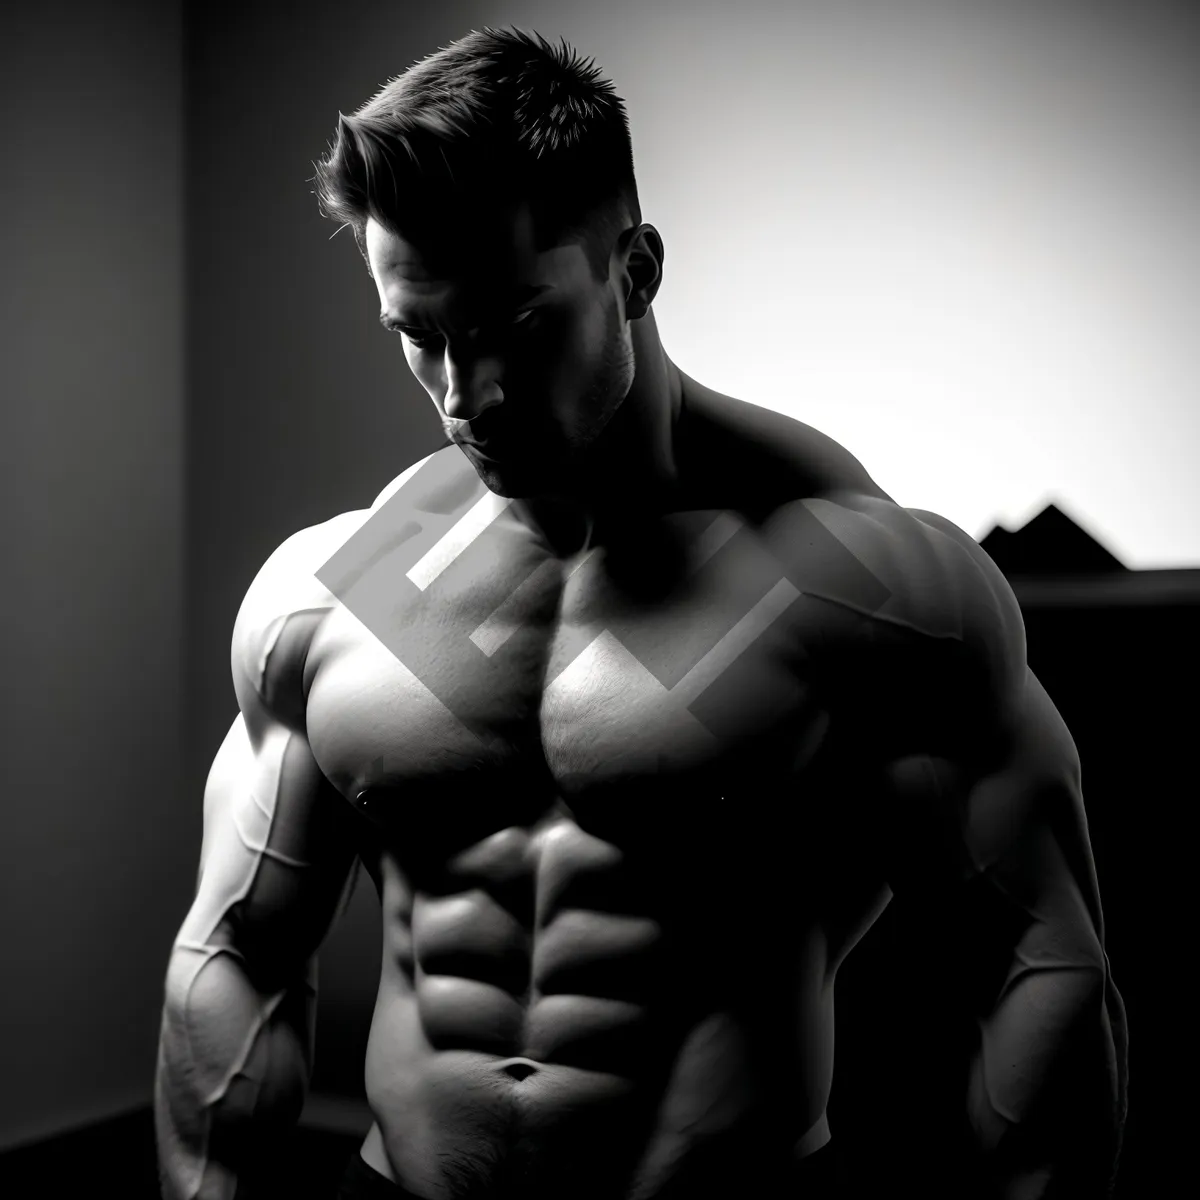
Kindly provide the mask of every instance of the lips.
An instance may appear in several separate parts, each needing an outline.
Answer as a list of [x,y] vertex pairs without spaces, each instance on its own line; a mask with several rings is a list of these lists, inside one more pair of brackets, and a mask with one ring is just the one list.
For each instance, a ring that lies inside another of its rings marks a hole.
[[460,444],[484,451],[497,448],[503,440],[494,434],[489,437],[461,438],[459,440]]
[[490,457],[508,450],[512,443],[512,430],[506,430],[502,433],[497,432],[494,428],[486,427],[472,430],[474,437],[461,439],[462,444],[469,446],[485,456]]

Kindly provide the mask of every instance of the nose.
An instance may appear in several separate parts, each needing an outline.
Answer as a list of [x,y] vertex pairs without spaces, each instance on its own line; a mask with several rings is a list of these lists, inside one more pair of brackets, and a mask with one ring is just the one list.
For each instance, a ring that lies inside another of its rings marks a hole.
[[487,409],[503,402],[503,394],[500,382],[500,364],[494,357],[478,355],[470,356],[453,356],[448,349],[445,360],[446,388],[443,400],[443,411],[448,418],[460,421],[471,421]]

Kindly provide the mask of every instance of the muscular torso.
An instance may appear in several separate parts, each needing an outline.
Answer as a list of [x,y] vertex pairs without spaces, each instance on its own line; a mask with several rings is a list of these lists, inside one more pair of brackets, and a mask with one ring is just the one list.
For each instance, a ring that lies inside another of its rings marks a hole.
[[302,681],[309,743],[322,770],[356,812],[360,855],[380,891],[384,959],[366,1066],[368,1098],[377,1121],[364,1155],[418,1196],[516,1195],[645,1200],[728,1186],[754,1192],[754,1179],[786,1171],[790,1157],[821,1144],[832,1075],[834,971],[890,896],[868,838],[856,783],[871,737],[846,700],[871,685],[852,649],[869,629],[912,633],[887,618],[897,591],[838,523],[846,514],[804,480],[748,503],[690,504],[566,561],[556,557],[482,484],[456,448],[443,451],[352,531],[343,524],[318,575],[329,597],[291,618],[304,637]]

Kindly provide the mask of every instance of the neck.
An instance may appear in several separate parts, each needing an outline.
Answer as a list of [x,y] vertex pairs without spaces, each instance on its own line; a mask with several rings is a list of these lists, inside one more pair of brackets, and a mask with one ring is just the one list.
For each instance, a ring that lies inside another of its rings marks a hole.
[[635,367],[634,379],[624,400],[573,472],[568,487],[559,493],[513,501],[518,514],[545,539],[555,553],[568,557],[600,543],[613,526],[664,510],[679,486],[678,444],[681,422],[685,416],[681,373],[662,348],[652,310],[631,325]]

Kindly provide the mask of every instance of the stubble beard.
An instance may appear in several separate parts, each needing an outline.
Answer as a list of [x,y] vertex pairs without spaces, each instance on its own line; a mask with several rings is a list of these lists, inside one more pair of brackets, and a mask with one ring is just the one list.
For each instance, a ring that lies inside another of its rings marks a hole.
[[488,490],[503,498],[520,499],[551,495],[571,496],[576,484],[587,475],[590,453],[629,393],[635,376],[635,358],[629,325],[621,329],[615,306],[610,311],[605,348],[601,361],[580,405],[580,410],[587,423],[581,423],[567,432],[564,446],[542,449],[525,462],[493,463],[476,460],[474,466]]

